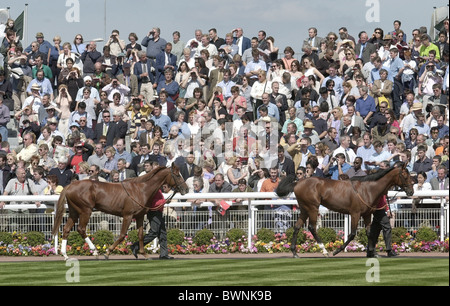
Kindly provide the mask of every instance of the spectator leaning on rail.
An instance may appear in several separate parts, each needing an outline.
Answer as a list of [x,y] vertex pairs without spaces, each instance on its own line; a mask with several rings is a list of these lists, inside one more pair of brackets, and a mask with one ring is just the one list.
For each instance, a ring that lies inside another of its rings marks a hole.
[[[224,176],[223,174],[219,173],[218,172],[215,176],[214,182],[210,185],[209,189],[209,193],[225,193],[232,192],[232,188],[231,184],[225,181]],[[228,208],[228,204],[223,204],[228,200],[224,199],[217,199],[213,200],[219,211],[223,208],[224,214]]]
[[[16,196],[25,195],[38,195],[38,192],[36,190],[35,185],[32,179],[26,179],[26,172],[25,168],[18,168],[15,172],[16,177],[11,179],[8,183],[4,191],[3,195],[18,195]],[[3,209],[5,206],[5,202],[0,202],[0,209]],[[37,208],[40,208],[41,203],[37,201],[35,203]],[[27,211],[26,209],[22,210],[23,209],[19,209],[14,211],[23,212]],[[26,204],[25,202],[21,204]],[[14,203],[9,203],[12,204]]]

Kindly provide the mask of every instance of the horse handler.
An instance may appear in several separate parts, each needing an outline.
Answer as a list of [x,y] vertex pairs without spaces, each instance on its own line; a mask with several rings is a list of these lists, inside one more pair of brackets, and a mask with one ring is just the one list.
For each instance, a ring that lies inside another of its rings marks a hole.
[[[159,258],[164,260],[169,259],[174,259],[173,257],[169,256],[168,252],[167,239],[167,232],[164,218],[163,213],[164,205],[171,201],[166,201],[161,190],[158,190],[153,200],[148,213],[147,212],[147,217],[150,222],[150,229],[148,233],[144,236],[143,242],[144,246],[151,242],[156,238],[160,239],[159,240],[160,248],[160,254]],[[131,247],[132,252],[136,259],[138,258],[139,245],[139,241],[136,241]]]
[[374,257],[379,257],[375,249],[378,238],[381,231],[383,232],[383,236],[386,246],[387,257],[395,257],[399,255],[392,250],[392,229],[390,224],[390,220],[386,212],[389,211],[389,207],[387,204],[386,195],[383,195],[380,199],[378,204],[377,209],[373,214],[373,218],[368,237],[367,257],[371,258]]
[[[367,257],[371,258],[374,257],[379,257],[375,249],[378,238],[381,231],[383,232],[383,236],[386,246],[387,257],[395,257],[399,255],[392,250],[392,228],[390,222],[390,206],[388,205],[387,194],[384,194],[379,200],[377,206],[377,210],[373,214],[373,218],[368,235],[368,240]],[[388,164],[383,163],[380,165],[380,169],[385,169],[390,168]],[[397,162],[393,167],[401,167]]]

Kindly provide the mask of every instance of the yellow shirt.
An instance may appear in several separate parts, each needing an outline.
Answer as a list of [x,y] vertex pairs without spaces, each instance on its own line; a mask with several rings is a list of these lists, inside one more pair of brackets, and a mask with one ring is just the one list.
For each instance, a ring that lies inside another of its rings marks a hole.
[[[65,188],[60,185],[58,185],[55,190],[54,193],[56,195],[60,195],[63,190]],[[51,194],[50,189],[50,187],[48,186],[44,189],[43,194],[45,195],[49,195]]]

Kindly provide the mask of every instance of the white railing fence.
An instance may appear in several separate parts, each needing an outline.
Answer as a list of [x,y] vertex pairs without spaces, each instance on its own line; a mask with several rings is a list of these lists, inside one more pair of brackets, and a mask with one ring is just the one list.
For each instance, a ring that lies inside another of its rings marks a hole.
[[[219,232],[223,234],[231,228],[241,228],[247,230],[248,237],[255,235],[258,229],[264,227],[270,228],[278,232],[283,232],[294,225],[299,215],[299,210],[294,210],[298,203],[293,196],[281,199],[274,193],[211,193],[176,195],[171,203],[166,205],[167,210],[174,209],[166,215],[167,228],[179,227],[186,233],[194,234],[198,230],[208,225],[215,233]],[[449,226],[448,191],[440,191],[435,190],[415,192],[414,196],[422,199],[421,203],[425,207],[433,204],[434,209],[421,209],[421,214],[412,213],[410,207],[412,200],[403,192],[390,191],[387,197],[397,197],[397,201],[391,205],[391,209],[397,209],[396,217],[398,226],[404,226],[408,229],[416,227],[425,220],[434,227],[439,229],[439,236],[442,242],[449,234]],[[35,201],[41,201],[40,209],[54,208],[59,196],[55,195],[43,196],[0,196],[0,201],[8,203],[0,212],[0,232],[9,229],[5,220],[16,217],[13,222],[22,223],[16,218],[27,218],[27,213],[21,216],[13,211],[21,210],[36,209]],[[348,237],[350,229],[350,216],[320,209],[319,226],[328,227],[344,231],[344,237]],[[90,229],[112,229],[117,234],[120,227],[121,218],[104,214],[94,213],[89,223]],[[53,221],[53,214],[34,214],[32,220],[42,225],[29,225],[34,230],[50,232]],[[232,206],[223,217],[219,214],[213,201],[217,199],[224,200]],[[205,201],[200,205],[194,205],[189,201],[201,198]],[[232,201],[238,198],[244,200],[238,204]],[[240,206],[240,210],[231,210],[236,206]],[[251,248],[251,239],[248,239],[248,247]],[[213,207],[210,211],[206,207]],[[359,227],[363,227],[362,220]],[[55,246],[59,243],[55,240]]]

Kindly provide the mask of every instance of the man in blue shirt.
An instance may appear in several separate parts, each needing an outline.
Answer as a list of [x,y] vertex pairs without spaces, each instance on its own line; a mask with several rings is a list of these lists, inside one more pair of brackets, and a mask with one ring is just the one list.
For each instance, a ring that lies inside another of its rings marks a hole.
[[399,118],[400,114],[400,109],[403,102],[401,97],[403,92],[403,85],[401,81],[401,76],[403,72],[404,65],[403,62],[399,56],[399,51],[396,47],[389,50],[391,59],[388,74],[388,79],[394,83],[394,88],[392,93],[393,95],[393,107],[396,117]]
[[150,119],[154,121],[155,125],[160,126],[163,132],[162,138],[167,138],[169,133],[169,130],[171,123],[170,117],[167,116],[162,114],[162,106],[158,103],[154,106],[153,115]]
[[333,89],[335,93],[337,100],[341,100],[340,99],[344,91],[343,88],[343,80],[341,77],[337,76],[337,72],[339,67],[336,63],[331,63],[328,70],[329,75],[330,76],[326,77],[322,83],[322,87],[325,87],[328,80],[330,80],[330,79],[334,81],[334,85]]
[[278,107],[275,105],[276,104],[270,103],[270,98],[268,93],[264,93],[262,96],[262,98],[263,104],[257,108],[257,118],[264,117],[264,116],[260,114],[260,112],[261,108],[264,113],[265,111],[266,108],[267,110],[267,115],[270,117],[276,118],[276,119],[279,123],[280,119]]
[[394,82],[395,79],[399,79],[400,75],[401,75],[400,71],[404,66],[403,62],[399,56],[399,51],[397,48],[394,48],[390,49],[390,63],[389,67],[388,80]]
[[368,87],[366,86],[360,86],[359,91],[361,96],[356,102],[355,109],[358,115],[362,117],[365,125],[368,125],[371,117],[376,111],[376,106],[374,98],[369,95],[368,92]]
[[224,69],[223,74],[223,80],[218,83],[217,86],[222,88],[222,93],[226,101],[232,96],[231,89],[232,87],[236,85],[236,83],[231,80],[231,73],[229,69]]
[[380,165],[382,162],[390,159],[391,155],[388,151],[383,150],[383,144],[380,140],[376,140],[373,144],[375,151],[375,153],[370,157],[368,161],[365,161],[365,165],[367,169],[371,170],[372,169],[376,169],[380,168]]
[[440,138],[444,138],[444,136],[449,135],[449,128],[446,124],[445,126],[445,119],[443,115],[439,115],[437,119],[437,124],[438,122],[437,128],[439,129],[439,133],[438,137]]
[[372,83],[376,80],[378,80],[381,78],[379,73],[382,68],[382,61],[380,57],[378,56],[374,59],[373,64],[375,68],[372,69],[370,73],[369,84],[374,84]]
[[44,71],[42,70],[38,70],[36,74],[36,78],[32,79],[30,83],[29,83],[26,91],[30,96],[32,93],[33,84],[37,89],[38,86],[40,91],[39,92],[40,96],[42,96],[46,94],[49,94],[51,98],[51,102],[52,101],[54,100],[52,84],[51,84],[50,80],[44,77]]
[[160,37],[160,29],[158,28],[153,28],[148,34],[148,35],[144,37],[141,43],[142,46],[147,47],[146,53],[148,60],[149,58],[152,62],[153,66],[155,65],[155,60],[158,55],[165,50],[166,44],[167,44],[166,40]]
[[[333,157],[324,169],[324,174],[328,176],[331,176],[331,179],[335,180],[339,180],[339,175],[344,174],[351,168],[350,164],[346,163],[345,160],[345,156],[343,153],[339,153],[334,157]],[[336,164],[330,167],[331,164],[335,164],[333,163],[336,162]]]
[[[38,32],[36,35],[36,40],[39,45],[39,49],[38,47],[39,52],[43,53],[44,54],[43,61],[44,65],[48,65],[48,57],[49,51],[52,47],[52,46],[48,41],[44,40],[44,36],[42,32]],[[32,45],[34,42],[23,51],[26,53],[30,53],[32,50]]]
[[254,84],[252,83],[257,80],[258,76],[260,70],[267,71],[267,67],[265,62],[262,60],[260,60],[260,55],[258,49],[253,49],[252,54],[253,60],[249,62],[246,66],[244,73],[245,73],[245,76],[249,77],[251,81],[250,85]]
[[363,146],[359,147],[356,153],[357,157],[361,157],[363,160],[362,166],[361,166],[363,170],[367,169],[364,162],[369,160],[372,155],[376,152],[372,144],[372,138],[373,138],[370,132],[365,132],[363,136],[363,140],[364,144]]

